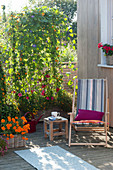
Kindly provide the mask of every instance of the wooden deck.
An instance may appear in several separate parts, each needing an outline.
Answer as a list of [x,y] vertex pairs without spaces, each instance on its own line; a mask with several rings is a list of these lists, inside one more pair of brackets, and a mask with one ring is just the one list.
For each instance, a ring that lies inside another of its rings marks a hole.
[[[112,170],[113,168],[113,129],[110,129],[109,135],[108,140],[109,138],[108,147],[109,148],[106,148],[102,146],[94,146],[96,147],[90,146],[72,146],[69,148],[67,144],[69,142],[67,141],[66,141],[65,137],[61,136],[56,136],[53,141],[50,141],[49,138],[45,139],[44,137],[43,130],[43,124],[41,121],[37,126],[37,130],[35,133],[29,134],[28,135],[29,141],[28,139],[26,147],[22,148],[14,149],[9,149],[7,153],[3,156],[5,157],[0,157],[0,170],[32,170],[36,169],[34,168],[29,164],[12,151],[16,150],[25,149],[33,147],[43,147],[57,145],[74,154],[79,157],[98,168],[104,170]],[[99,140],[103,140],[103,139],[96,135],[96,139],[95,137],[92,133],[90,137],[88,137],[88,140],[92,140],[95,141],[95,139]],[[86,140],[86,139],[83,132],[80,136],[82,137],[80,139],[78,135],[76,138],[76,140]],[[74,140],[74,137],[76,136],[72,135],[74,136],[72,140]]]

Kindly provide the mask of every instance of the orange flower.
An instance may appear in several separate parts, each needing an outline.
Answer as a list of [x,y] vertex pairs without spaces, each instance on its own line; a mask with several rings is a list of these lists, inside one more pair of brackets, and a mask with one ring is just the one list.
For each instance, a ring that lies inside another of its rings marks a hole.
[[4,123],[5,121],[5,119],[1,119],[1,123]]
[[24,74],[27,75],[27,73]]
[[7,140],[9,140],[8,136],[6,139]]
[[15,119],[18,119],[18,117],[15,117]]
[[20,77],[17,78],[20,79]]
[[9,134],[6,135],[9,136]]
[[6,77],[6,75],[3,76]]
[[25,138],[25,140],[28,140],[28,138]]
[[56,49],[57,51],[59,47],[56,47]]
[[6,84],[6,82],[3,83]]
[[3,91],[2,95],[6,94],[4,93]]
[[58,62],[57,58],[55,61],[56,62]]
[[11,117],[9,116],[7,117],[9,122],[11,122]]
[[2,78],[1,78],[2,80],[4,79]]
[[46,15],[44,14],[46,13],[42,13],[42,16]]
[[14,135],[12,134],[10,134],[10,138],[14,138]]
[[12,125],[13,124],[6,124],[8,131]]
[[2,91],[5,91],[3,90],[5,89],[1,88]]
[[20,133],[23,135],[27,133],[25,132]]
[[16,127],[16,126],[14,126],[13,128],[15,131]]
[[12,119],[13,123],[15,123],[15,119],[13,117]]
[[22,58],[20,58],[20,61],[22,61]]
[[52,28],[54,27],[53,25]]
[[60,57],[60,55],[57,56]]
[[3,136],[6,136],[6,134],[3,134]]
[[3,127],[0,128],[4,131],[5,129],[4,125]]
[[56,32],[56,28],[54,31]]
[[23,140],[25,140],[25,137],[22,137]]

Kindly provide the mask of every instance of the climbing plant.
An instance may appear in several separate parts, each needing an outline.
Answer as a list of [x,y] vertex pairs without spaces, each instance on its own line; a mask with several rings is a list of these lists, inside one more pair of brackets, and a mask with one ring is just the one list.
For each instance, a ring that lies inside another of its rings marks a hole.
[[[67,47],[70,40],[70,38],[66,36],[66,32],[70,29],[70,34],[69,36],[73,37],[74,35],[72,29],[71,30],[67,21],[67,17],[61,12],[57,9],[51,8],[45,6],[36,8],[32,9],[24,8],[23,12],[19,13],[11,13],[8,17],[8,19],[3,29],[2,34],[2,53],[1,62],[2,62],[5,74],[7,90],[7,103],[12,103],[17,104],[21,111],[23,107],[27,107],[28,110],[33,109],[36,97],[37,97],[37,101],[41,95],[45,100],[49,102],[54,100],[58,95],[59,91],[62,91],[62,73],[61,75],[62,69],[61,62],[60,58],[61,52],[59,54],[59,50],[62,46]],[[65,38],[65,43],[64,40],[64,36]]]

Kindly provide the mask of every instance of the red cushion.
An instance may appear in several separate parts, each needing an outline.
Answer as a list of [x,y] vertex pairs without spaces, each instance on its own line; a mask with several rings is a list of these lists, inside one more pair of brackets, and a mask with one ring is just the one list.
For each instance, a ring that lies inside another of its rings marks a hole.
[[104,114],[104,112],[95,111],[91,110],[86,110],[80,109],[79,108],[78,113],[75,119],[76,121],[83,120],[102,120],[102,118]]

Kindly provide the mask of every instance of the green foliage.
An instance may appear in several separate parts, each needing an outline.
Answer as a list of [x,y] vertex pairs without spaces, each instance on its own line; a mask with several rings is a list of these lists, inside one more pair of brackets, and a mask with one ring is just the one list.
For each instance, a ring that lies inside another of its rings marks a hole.
[[25,97],[21,98],[21,101],[19,101],[19,106],[18,106],[19,108],[23,113],[24,114],[29,111],[35,114],[39,114],[37,113],[42,110],[47,110],[51,108],[57,107],[61,110],[68,112],[71,111],[72,103],[72,95],[63,90],[61,90],[55,95],[54,99],[49,98],[48,100],[43,96],[42,95],[38,96],[37,97],[37,93],[34,93],[30,100],[28,102],[28,99],[27,101]]
[[8,144],[6,140],[1,137],[0,138],[0,155],[2,155],[3,156],[6,151],[7,153],[7,150]]
[[[68,44],[65,49],[63,46],[60,50],[60,54],[61,52],[60,56],[60,60],[63,62],[69,62],[69,61],[73,62],[77,62],[77,56],[76,51],[72,48],[70,44]],[[66,45],[65,42],[64,44]]]
[[[43,101],[47,103],[55,101],[56,94],[58,97],[58,93],[62,88],[62,69],[60,57],[60,49],[64,47],[65,49],[64,40],[64,36],[66,45],[71,40],[66,35],[69,27],[69,24],[65,15],[57,9],[47,7],[43,6],[38,8],[36,7],[30,10],[26,7],[22,13],[15,14],[11,13],[8,17],[8,19],[1,31],[2,40],[1,49],[2,54],[0,55],[0,59],[5,73],[7,93],[7,98],[4,104],[4,106],[6,102],[9,105],[14,104],[16,108],[20,107],[19,108],[22,112],[30,111],[37,107],[39,102],[43,99]],[[70,31],[70,36],[74,36],[73,31]]]

